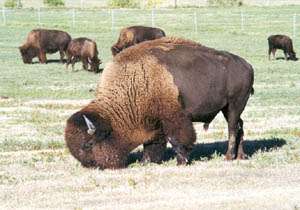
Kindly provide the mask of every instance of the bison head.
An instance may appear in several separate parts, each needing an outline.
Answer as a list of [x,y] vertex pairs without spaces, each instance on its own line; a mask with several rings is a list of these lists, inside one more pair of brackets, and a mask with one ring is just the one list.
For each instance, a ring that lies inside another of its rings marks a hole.
[[295,52],[291,52],[293,53],[290,53],[289,58],[289,60],[297,61],[299,59],[296,57],[296,53]]
[[112,55],[115,56],[123,50],[121,49],[115,45],[114,44],[111,48]]
[[89,62],[91,66],[91,71],[96,72],[94,73],[99,73],[101,70],[99,67],[100,64],[102,63],[101,60],[96,57],[96,58],[91,59],[93,60],[89,60]]
[[37,56],[38,52],[38,50],[32,47],[22,46],[20,46],[19,49],[24,63],[26,64],[30,64],[32,63],[32,59]]
[[101,117],[97,112],[91,109],[87,109],[78,112],[74,114],[68,119],[67,124],[65,131],[65,140],[68,147],[71,153],[76,159],[80,161],[83,166],[87,167],[91,167],[103,169],[108,168],[121,168],[126,166],[126,160],[127,156],[122,149],[119,144],[116,143],[116,138],[109,122]]

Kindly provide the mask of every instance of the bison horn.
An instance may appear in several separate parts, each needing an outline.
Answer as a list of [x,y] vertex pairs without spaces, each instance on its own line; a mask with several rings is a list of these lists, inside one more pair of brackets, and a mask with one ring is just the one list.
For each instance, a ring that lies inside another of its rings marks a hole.
[[95,133],[96,129],[92,122],[84,115],[83,116],[83,117],[86,123],[88,128],[87,132],[89,135],[93,135]]

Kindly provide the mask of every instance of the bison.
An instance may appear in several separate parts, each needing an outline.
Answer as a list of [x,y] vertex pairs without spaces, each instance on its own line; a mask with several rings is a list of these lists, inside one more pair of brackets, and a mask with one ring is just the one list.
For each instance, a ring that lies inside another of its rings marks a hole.
[[157,39],[165,36],[165,32],[162,29],[150,27],[140,26],[130,26],[132,27],[125,28],[121,30],[117,43],[112,46],[111,49],[113,56],[114,56],[120,52],[124,49],[144,41]]
[[[72,40],[69,44],[67,50],[67,62],[66,64],[67,68],[70,63],[72,63],[72,69],[74,69],[74,63],[81,60],[83,64],[83,69],[90,71],[92,71],[96,73],[100,71],[99,68],[99,64],[100,66],[101,62],[98,58],[98,52],[96,42],[95,42],[90,39],[84,37],[78,38]],[[90,64],[90,70],[88,67]]]
[[299,59],[296,58],[296,54],[294,51],[293,46],[292,39],[285,35],[272,35],[268,37],[268,41],[269,49],[268,53],[269,59],[270,61],[270,55],[272,51],[273,57],[274,59],[275,57],[275,55],[276,49],[280,49],[284,51],[284,55],[286,60],[290,59],[295,61]]
[[41,63],[45,63],[47,62],[46,53],[56,53],[58,50],[60,54],[60,59],[62,63],[68,45],[71,40],[71,36],[66,32],[57,30],[37,29],[34,29],[28,34],[26,42],[21,46],[19,48],[22,58],[24,63],[32,63],[32,59],[37,56],[38,56],[40,64]]
[[243,148],[243,121],[240,117],[253,90],[254,72],[250,64],[240,57],[225,51],[218,51],[188,40],[164,37],[165,38],[144,42],[129,48],[114,57],[113,62],[107,65],[98,84],[95,100],[69,118],[65,130],[65,141],[72,155],[86,167],[111,168],[121,168],[126,166],[128,153],[143,143],[144,147],[143,161],[161,162],[166,146],[166,142],[170,142],[176,153],[177,164],[187,164],[188,156],[196,139],[195,133],[192,122],[199,122],[210,123],[221,110],[228,123],[229,138],[226,159],[231,160],[236,158],[245,159]]

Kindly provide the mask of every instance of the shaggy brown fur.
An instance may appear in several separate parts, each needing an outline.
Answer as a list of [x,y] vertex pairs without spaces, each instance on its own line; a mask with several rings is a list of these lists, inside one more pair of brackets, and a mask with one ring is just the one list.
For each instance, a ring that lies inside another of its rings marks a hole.
[[[71,152],[84,166],[106,168],[114,168],[125,167],[128,153],[143,143],[145,150],[144,159],[156,162],[160,162],[167,140],[171,143],[177,154],[177,164],[186,164],[189,153],[195,141],[195,132],[192,125],[192,121],[210,123],[219,111],[222,111],[228,121],[230,135],[226,159],[231,159],[237,156],[243,159],[242,138],[243,134],[242,121],[240,117],[252,90],[253,78],[253,71],[250,65],[237,56],[205,47],[191,41],[173,38],[164,38],[146,42],[127,49],[114,58],[113,62],[107,65],[98,84],[96,99],[87,106],[69,118],[65,133],[65,139]],[[94,134],[87,134],[88,127],[84,119],[84,115],[92,122],[96,130]],[[231,76],[239,77],[239,80],[231,80]]]
[[[80,60],[83,64],[83,67],[85,70],[92,71],[96,73],[99,72],[99,66],[101,62],[98,58],[98,52],[96,42],[95,42],[90,39],[83,37],[79,38],[77,38],[72,40],[69,44],[67,50],[67,65],[66,63],[67,68],[70,63],[72,63],[72,69],[74,69],[74,63]],[[90,64],[90,70],[88,67]]]
[[111,47],[111,51],[114,56],[120,52],[124,49],[144,41],[157,39],[165,36],[165,32],[162,29],[150,27],[140,26],[130,26],[132,27],[124,28],[122,29],[119,36],[118,42]]
[[63,61],[64,55],[68,45],[71,40],[71,36],[67,33],[62,31],[56,30],[38,29],[34,29],[28,34],[26,42],[21,46],[19,48],[22,58],[24,63],[32,63],[32,59],[37,56],[39,59],[40,63],[45,63],[47,62],[46,53],[54,53],[58,51],[60,52],[60,59],[62,63]]

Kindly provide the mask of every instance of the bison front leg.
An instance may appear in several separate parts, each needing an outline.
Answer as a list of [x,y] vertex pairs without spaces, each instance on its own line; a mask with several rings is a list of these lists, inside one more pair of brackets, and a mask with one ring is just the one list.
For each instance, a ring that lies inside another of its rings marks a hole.
[[148,143],[146,143],[142,146],[144,147],[143,154],[142,162],[145,163],[149,162],[160,163],[163,161],[166,148],[166,141],[164,136],[162,135],[158,135],[154,140]]
[[178,115],[172,119],[166,120],[163,121],[163,128],[164,132],[167,137],[167,141],[171,144],[173,149],[175,150],[177,159],[177,165],[187,164],[188,162],[189,155],[193,147],[196,137],[194,129],[191,121],[190,121],[183,113]]
[[40,51],[38,56],[39,60],[40,63],[45,64],[47,62],[46,53],[42,51]]
[[60,55],[60,62],[63,63],[64,63],[64,58],[65,54],[64,51],[59,51]]
[[272,50],[273,49],[269,47],[268,54],[268,58],[270,62],[271,59],[271,55],[270,57]]

